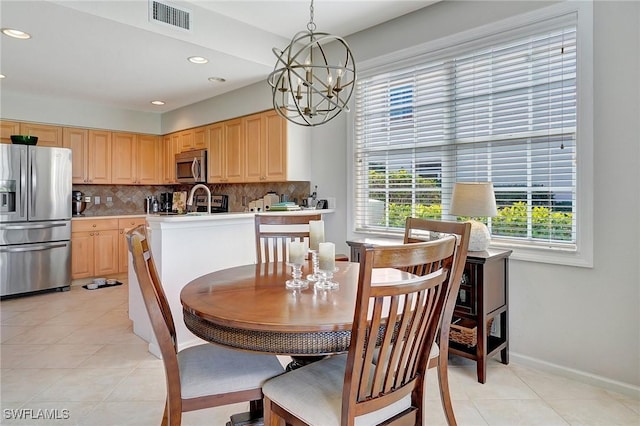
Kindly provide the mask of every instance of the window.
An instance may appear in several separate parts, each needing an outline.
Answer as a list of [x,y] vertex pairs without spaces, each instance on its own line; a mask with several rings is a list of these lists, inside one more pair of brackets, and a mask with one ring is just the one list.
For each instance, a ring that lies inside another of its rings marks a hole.
[[355,185],[354,221],[356,233],[398,233],[403,230],[405,218],[409,216],[449,220],[456,220],[447,212],[454,182],[492,181],[494,185],[499,214],[495,218],[483,218],[492,232],[492,243],[555,251],[578,252],[580,210],[577,154],[582,140],[578,136],[578,50],[577,13],[571,13],[506,32],[442,50],[368,70],[361,74],[356,88],[354,133]]

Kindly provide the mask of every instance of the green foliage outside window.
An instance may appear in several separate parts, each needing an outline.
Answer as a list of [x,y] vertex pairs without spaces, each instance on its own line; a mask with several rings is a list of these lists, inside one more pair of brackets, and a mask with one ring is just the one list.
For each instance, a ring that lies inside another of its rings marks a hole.
[[[378,225],[399,228],[404,228],[406,218],[411,216],[428,219],[442,220],[442,212],[440,188],[440,183],[438,179],[418,177],[414,180],[413,175],[405,170],[400,170],[387,173],[382,170],[369,170],[369,198],[384,202],[387,206],[388,224],[383,217]],[[531,231],[533,239],[572,241],[572,213],[554,210],[545,206],[533,206],[531,213]],[[515,237],[526,238],[529,219],[527,209],[527,202],[517,201],[510,205],[499,208],[497,217],[492,218],[491,225],[491,233],[495,236]],[[558,208],[566,209],[566,206]]]

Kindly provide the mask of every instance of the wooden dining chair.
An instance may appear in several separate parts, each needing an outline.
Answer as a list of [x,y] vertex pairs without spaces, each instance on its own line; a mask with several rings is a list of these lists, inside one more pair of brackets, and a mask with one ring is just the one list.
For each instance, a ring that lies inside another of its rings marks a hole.
[[[434,241],[390,246],[363,246],[360,250],[360,265],[355,310],[348,353],[330,357],[269,380],[263,385],[265,426],[275,426],[284,423],[292,425],[334,425],[351,426],[356,424],[367,425],[391,424],[398,425],[422,425],[423,417],[425,376],[431,347],[435,340],[451,282],[448,277],[454,272],[454,260],[457,246],[455,237],[449,236]],[[390,284],[372,284],[372,272],[374,268],[394,268],[411,272],[407,278]]]
[[[321,220],[321,214],[302,215],[283,214],[279,215],[273,214],[255,214],[255,231],[257,263],[266,263],[287,260],[287,244],[292,241],[306,241],[308,246],[309,232],[309,221],[316,220]],[[349,260],[346,255],[336,254],[336,260]]]
[[457,285],[449,285],[450,293],[447,298],[447,302],[443,312],[439,338],[439,342],[434,343],[431,351],[428,368],[437,367],[440,395],[445,416],[449,425],[457,425],[451,399],[448,378],[448,360],[449,332],[459,287],[466,262],[471,226],[469,222],[454,222],[408,217],[405,224],[404,243],[412,243],[430,241],[449,235],[456,235],[458,248],[456,254],[454,271],[449,279]]
[[135,271],[154,333],[159,345],[165,370],[167,393],[162,425],[180,425],[183,412],[196,410],[241,402],[249,401],[252,416],[260,417],[262,409],[262,395],[261,386],[267,379],[283,373],[283,368],[275,356],[233,350],[214,344],[204,344],[177,351],[175,324],[149,248],[144,224],[128,231],[126,235]]

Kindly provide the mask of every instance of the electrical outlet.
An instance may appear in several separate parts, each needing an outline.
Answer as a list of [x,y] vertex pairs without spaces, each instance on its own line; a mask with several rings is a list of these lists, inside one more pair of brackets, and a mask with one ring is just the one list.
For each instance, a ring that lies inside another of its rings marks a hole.
[[84,201],[87,203],[91,203],[91,196],[85,196]]
[[112,201],[113,201],[111,196],[107,196],[106,198],[106,202],[108,203],[112,203]]
[[98,205],[99,203],[100,205],[101,201],[100,196],[95,196],[94,199],[94,204]]

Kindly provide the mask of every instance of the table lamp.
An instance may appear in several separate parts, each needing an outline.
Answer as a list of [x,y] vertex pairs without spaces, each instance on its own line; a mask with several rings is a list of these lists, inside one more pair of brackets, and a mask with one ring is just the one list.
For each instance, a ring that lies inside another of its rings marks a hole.
[[[455,183],[453,191],[450,209],[450,213],[457,216],[466,216],[471,218],[478,217],[490,217],[497,216],[497,210],[493,186],[491,182],[475,182],[471,183]],[[489,231],[484,223],[472,219],[470,221],[472,226],[468,251],[485,251],[489,246],[491,239]]]

